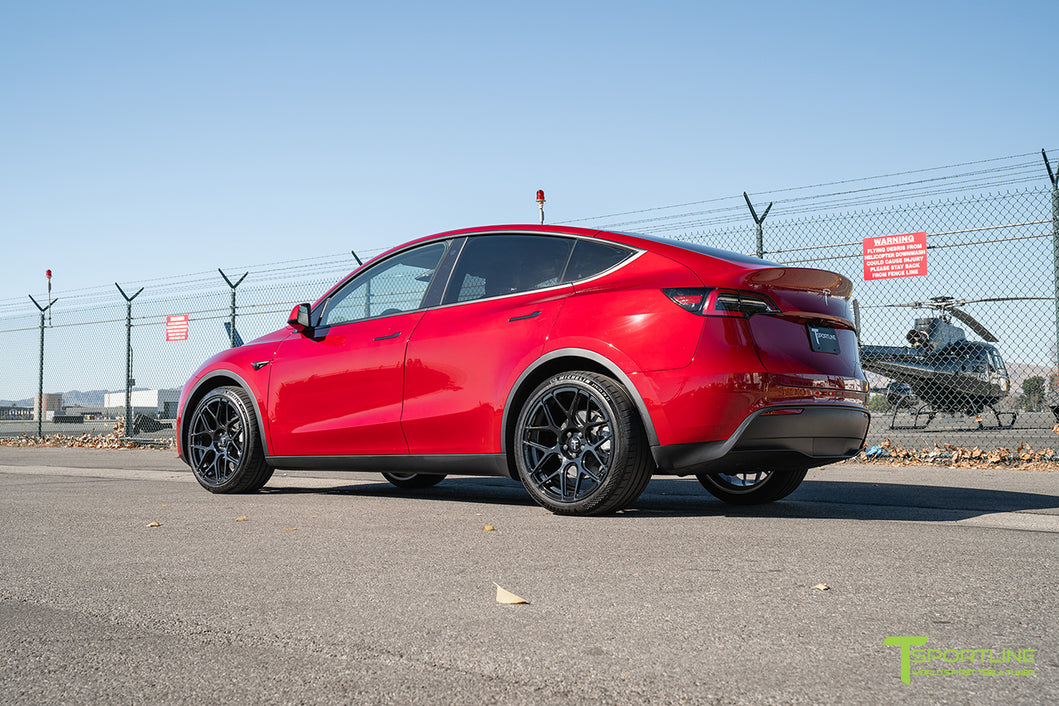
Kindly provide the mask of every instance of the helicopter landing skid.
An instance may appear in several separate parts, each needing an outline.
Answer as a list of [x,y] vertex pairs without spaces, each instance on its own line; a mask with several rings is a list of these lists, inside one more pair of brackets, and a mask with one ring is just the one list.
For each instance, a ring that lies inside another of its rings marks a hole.
[[[1014,425],[1017,418],[1017,412],[1013,411],[1007,412],[998,412],[995,408],[990,405],[986,405],[993,413],[997,421],[998,428],[1012,428]],[[981,429],[986,428],[982,425],[980,417],[978,419],[978,428]],[[1007,424],[1004,423],[1004,418],[1010,418]]]
[[[925,429],[936,416],[936,412],[928,405],[921,405],[910,412],[913,416],[911,426],[896,426],[896,417],[901,408],[900,405],[895,405],[890,425],[890,429]],[[926,417],[926,421],[920,427],[919,423],[920,417]]]
[[[912,430],[925,429],[936,416],[937,412],[928,405],[923,405],[910,411],[912,418],[912,425],[897,426],[896,417],[901,408],[896,405],[891,418],[890,429],[899,430]],[[996,427],[986,427],[982,422],[981,414],[976,416],[977,430],[992,428],[1008,429],[1013,427],[1017,419],[1017,412],[1013,411],[1000,412],[990,405],[986,405],[996,419]],[[926,419],[920,426],[920,418]]]

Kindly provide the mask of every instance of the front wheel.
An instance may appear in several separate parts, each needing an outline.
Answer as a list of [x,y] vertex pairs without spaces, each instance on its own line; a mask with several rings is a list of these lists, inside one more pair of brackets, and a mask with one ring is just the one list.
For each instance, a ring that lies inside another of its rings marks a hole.
[[546,380],[531,393],[521,410],[514,429],[513,445],[516,467],[524,486],[537,503],[557,514],[596,515],[620,510],[635,500],[643,491],[651,477],[653,467],[643,426],[630,396],[615,380],[593,372],[568,372],[555,375]]
[[272,475],[272,468],[266,464],[252,403],[248,394],[239,387],[225,386],[209,391],[199,402],[191,416],[187,441],[189,463],[197,481],[206,489],[215,493],[245,493],[260,490]]
[[395,486],[404,489],[421,489],[431,487],[441,482],[447,476],[443,475],[437,475],[413,473],[403,473],[381,472],[385,479]]
[[702,486],[714,496],[730,504],[745,505],[768,503],[784,498],[798,487],[806,475],[808,468],[794,470],[768,470],[735,474],[715,473],[703,473],[696,476]]

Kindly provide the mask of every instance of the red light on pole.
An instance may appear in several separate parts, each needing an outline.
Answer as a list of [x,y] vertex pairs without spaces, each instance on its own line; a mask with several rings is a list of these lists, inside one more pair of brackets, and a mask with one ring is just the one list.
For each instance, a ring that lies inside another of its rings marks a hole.
[[[49,303],[51,300],[51,286],[52,272],[49,268],[46,271],[48,297]],[[48,315],[48,325],[51,326],[51,310],[49,304]]]
[[537,189],[536,200],[538,204],[540,212],[540,222],[543,226],[544,222],[544,209],[545,197],[543,189]]

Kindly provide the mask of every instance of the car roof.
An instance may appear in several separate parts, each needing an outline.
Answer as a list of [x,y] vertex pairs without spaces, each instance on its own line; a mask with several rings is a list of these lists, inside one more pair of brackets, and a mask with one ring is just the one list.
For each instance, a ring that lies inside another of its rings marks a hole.
[[522,233],[596,238],[643,249],[665,252],[672,248],[744,265],[775,267],[777,264],[763,259],[697,243],[666,238],[645,234],[582,228],[570,226],[545,224],[503,224],[471,227],[447,231],[422,237],[400,245],[383,253],[375,259],[379,259],[392,253],[410,246],[435,240],[474,235]]

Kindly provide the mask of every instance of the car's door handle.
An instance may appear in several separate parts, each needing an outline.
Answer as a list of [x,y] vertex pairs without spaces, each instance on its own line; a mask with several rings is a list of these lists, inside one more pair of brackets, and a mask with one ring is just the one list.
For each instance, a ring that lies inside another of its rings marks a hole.
[[509,322],[511,322],[533,318],[539,315],[542,311],[538,310],[528,314],[509,318]]
[[401,332],[399,331],[386,336],[377,337],[372,340],[377,341],[381,341],[386,340],[393,339],[400,336]]

